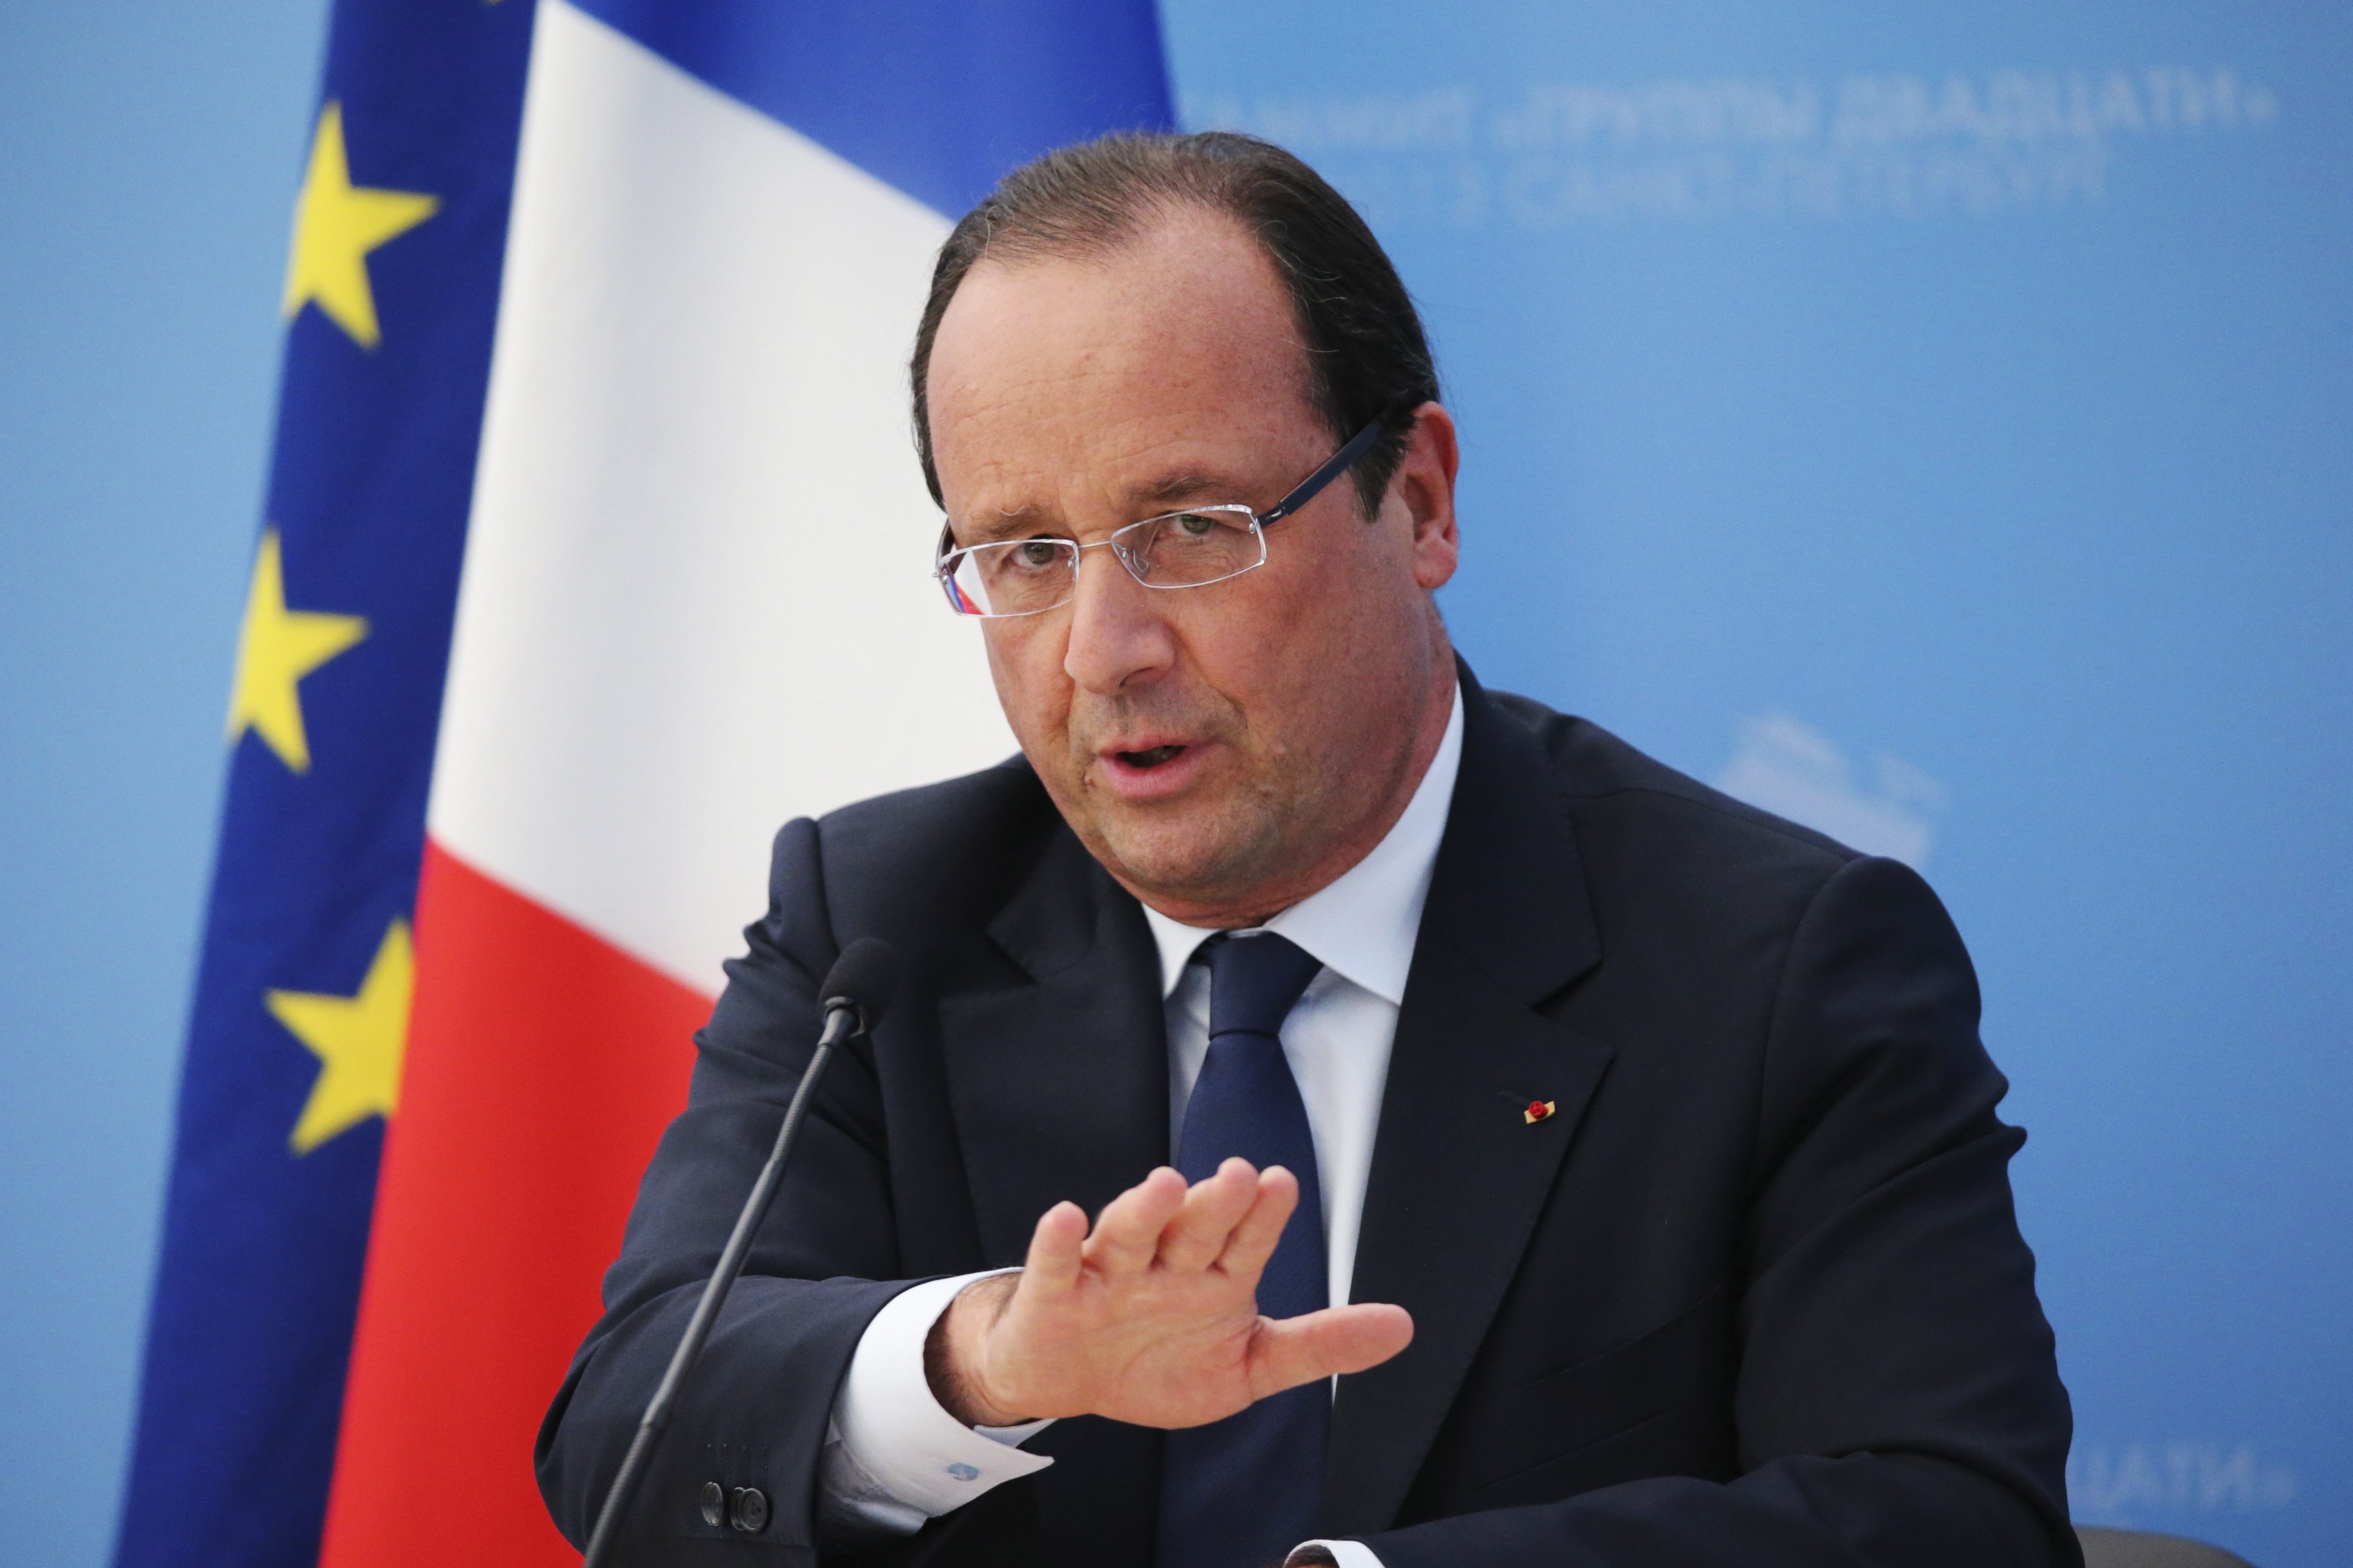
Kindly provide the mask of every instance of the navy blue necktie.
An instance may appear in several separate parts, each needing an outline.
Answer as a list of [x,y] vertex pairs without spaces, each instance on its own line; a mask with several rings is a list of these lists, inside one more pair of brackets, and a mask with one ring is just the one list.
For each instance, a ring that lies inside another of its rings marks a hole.
[[[1281,1163],[1299,1179],[1300,1201],[1258,1285],[1258,1310],[1267,1318],[1290,1318],[1328,1306],[1326,1249],[1314,1140],[1303,1100],[1279,1042],[1282,1024],[1322,965],[1280,935],[1215,938],[1203,948],[1211,973],[1209,1046],[1183,1120],[1176,1165],[1190,1182],[1207,1178],[1228,1158],[1239,1155],[1261,1169]],[[1321,1380],[1267,1398],[1220,1422],[1169,1433],[1165,1448],[1156,1568],[1269,1568],[1318,1529],[1332,1402],[1328,1384]]]

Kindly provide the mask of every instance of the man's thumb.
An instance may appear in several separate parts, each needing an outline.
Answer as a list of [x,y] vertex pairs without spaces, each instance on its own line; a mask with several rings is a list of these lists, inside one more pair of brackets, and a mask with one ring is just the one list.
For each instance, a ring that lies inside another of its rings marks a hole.
[[1410,1316],[1403,1308],[1389,1304],[1362,1303],[1321,1310],[1287,1320],[1261,1320],[1250,1351],[1250,1383],[1253,1400],[1325,1377],[1359,1372],[1388,1360],[1406,1348],[1414,1334]]

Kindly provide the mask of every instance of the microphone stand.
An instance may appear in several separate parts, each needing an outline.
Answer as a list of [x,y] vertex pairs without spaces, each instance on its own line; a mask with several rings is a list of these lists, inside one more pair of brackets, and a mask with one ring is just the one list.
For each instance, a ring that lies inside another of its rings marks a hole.
[[772,1202],[811,1095],[838,1043],[861,1031],[863,1025],[858,1005],[845,998],[828,1000],[826,1026],[793,1097],[771,1152],[742,1210],[713,1273],[644,1414],[596,1520],[582,1568],[603,1568],[617,1531],[618,1521],[668,1423],[680,1391],[699,1359],[718,1316],[744,1266],[753,1237]]

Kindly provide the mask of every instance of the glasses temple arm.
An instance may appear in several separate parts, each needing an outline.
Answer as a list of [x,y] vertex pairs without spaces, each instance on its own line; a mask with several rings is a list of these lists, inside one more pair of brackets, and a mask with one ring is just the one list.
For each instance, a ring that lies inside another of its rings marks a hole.
[[1304,506],[1332,481],[1353,467],[1367,454],[1396,415],[1413,405],[1411,399],[1401,396],[1377,416],[1327,460],[1268,510],[1257,516],[1261,527],[1278,521]]

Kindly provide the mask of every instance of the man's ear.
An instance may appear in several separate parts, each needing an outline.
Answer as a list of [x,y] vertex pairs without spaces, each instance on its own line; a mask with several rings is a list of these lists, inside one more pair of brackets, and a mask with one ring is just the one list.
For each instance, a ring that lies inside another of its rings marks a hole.
[[1390,495],[1403,504],[1410,522],[1413,571],[1419,585],[1431,592],[1451,579],[1458,563],[1459,544],[1453,491],[1460,458],[1456,430],[1449,412],[1433,400],[1416,409],[1415,424],[1390,484]]

